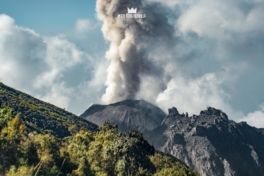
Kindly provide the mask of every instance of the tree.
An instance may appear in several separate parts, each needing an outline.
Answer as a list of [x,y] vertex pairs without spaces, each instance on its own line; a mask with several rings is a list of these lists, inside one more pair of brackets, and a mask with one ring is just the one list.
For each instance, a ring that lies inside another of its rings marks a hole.
[[[118,175],[138,175],[139,171],[140,171],[145,175],[150,175],[150,174],[155,172],[155,168],[153,164],[149,161],[148,155],[153,155],[154,153],[154,147],[149,145],[147,141],[143,139],[143,134],[137,131],[127,131],[125,132],[118,133],[117,137],[114,140],[108,147],[107,145],[106,154],[106,159],[111,162],[109,162],[109,164],[113,163],[115,164],[114,169],[114,173]],[[146,172],[143,172],[144,170],[145,168]]]

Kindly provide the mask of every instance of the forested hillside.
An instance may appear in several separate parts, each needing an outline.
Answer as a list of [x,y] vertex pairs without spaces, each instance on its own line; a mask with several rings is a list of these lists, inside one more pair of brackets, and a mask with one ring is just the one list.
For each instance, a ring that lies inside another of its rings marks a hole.
[[151,175],[162,176],[166,175],[177,176],[197,176],[198,174],[176,158],[157,151],[144,139],[142,133],[135,131],[118,132],[118,127],[105,123],[99,128],[95,125],[83,119],[57,107],[34,98],[28,95],[6,86],[0,83],[0,175],[13,176],[38,176],[42,175],[53,176],[134,176],[146,176]]

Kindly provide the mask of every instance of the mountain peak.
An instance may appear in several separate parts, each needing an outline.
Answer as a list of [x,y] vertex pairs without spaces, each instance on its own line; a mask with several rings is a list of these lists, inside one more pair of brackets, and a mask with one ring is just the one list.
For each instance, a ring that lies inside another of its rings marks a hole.
[[171,107],[173,108],[169,108],[168,111],[168,116],[171,117],[180,115],[176,107]]
[[206,115],[213,116],[217,116],[221,117],[226,120],[229,120],[227,115],[221,110],[211,107],[208,106],[207,109],[200,112],[200,115]]
[[118,124],[121,131],[125,129],[133,129],[141,131],[148,131],[158,127],[166,116],[166,114],[159,108],[148,102],[144,100],[123,100],[125,101],[117,102],[112,104],[106,105],[93,105],[86,110],[81,116],[82,117],[99,125],[102,125],[106,121],[112,124]]

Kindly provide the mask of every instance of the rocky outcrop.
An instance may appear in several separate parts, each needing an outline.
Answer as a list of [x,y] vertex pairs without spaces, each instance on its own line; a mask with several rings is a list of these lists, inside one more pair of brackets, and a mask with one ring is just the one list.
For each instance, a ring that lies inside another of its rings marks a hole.
[[[157,134],[155,130],[146,137],[157,149],[167,153],[169,153],[180,159],[203,175],[208,176],[216,175],[217,176],[233,176],[245,176],[264,175],[264,135],[257,129],[248,125],[246,122],[237,123],[228,119],[228,117],[224,112],[208,106],[207,110],[201,111],[200,115],[194,115],[189,117],[179,114],[176,108],[169,109],[169,115],[164,120],[160,129],[164,129]],[[160,141],[156,136],[163,136],[166,140]]]

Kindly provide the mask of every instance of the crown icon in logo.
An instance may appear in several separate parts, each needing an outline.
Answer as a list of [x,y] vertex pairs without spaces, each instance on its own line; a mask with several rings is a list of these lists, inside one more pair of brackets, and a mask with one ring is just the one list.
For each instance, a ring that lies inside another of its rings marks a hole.
[[137,8],[134,9],[134,8],[129,9],[128,7],[127,10],[128,8],[128,12],[129,14],[133,14],[137,13]]

